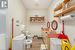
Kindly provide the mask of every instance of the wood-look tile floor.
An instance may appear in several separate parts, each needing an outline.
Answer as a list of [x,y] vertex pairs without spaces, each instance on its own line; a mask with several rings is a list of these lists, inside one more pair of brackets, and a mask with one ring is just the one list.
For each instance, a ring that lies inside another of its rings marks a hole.
[[27,49],[28,50],[40,50],[41,44],[43,44],[43,43],[42,39],[33,39],[32,46],[31,48]]

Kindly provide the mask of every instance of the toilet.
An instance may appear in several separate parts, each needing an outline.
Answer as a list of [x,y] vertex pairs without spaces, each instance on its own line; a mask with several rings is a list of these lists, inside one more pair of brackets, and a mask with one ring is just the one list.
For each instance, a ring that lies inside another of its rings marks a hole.
[[32,46],[32,39],[28,39],[24,41],[26,42],[25,43],[27,48],[31,48]]

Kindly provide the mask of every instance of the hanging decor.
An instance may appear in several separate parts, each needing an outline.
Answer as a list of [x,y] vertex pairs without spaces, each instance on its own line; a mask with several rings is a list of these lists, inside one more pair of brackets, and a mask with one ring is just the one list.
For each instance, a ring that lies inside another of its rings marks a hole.
[[50,28],[50,22],[48,20],[47,24],[47,28]]
[[53,20],[51,24],[51,26],[53,30],[57,30],[58,26],[58,24],[56,20]]
[[30,17],[30,23],[44,23],[45,21],[45,17],[40,16],[38,17]]

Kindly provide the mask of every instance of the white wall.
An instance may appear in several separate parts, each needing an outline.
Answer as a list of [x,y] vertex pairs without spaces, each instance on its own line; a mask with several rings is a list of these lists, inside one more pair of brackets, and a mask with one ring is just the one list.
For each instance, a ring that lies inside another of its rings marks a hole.
[[75,21],[73,26],[70,22],[71,25],[65,25],[65,34],[67,34],[69,38],[71,45],[74,46],[75,44]]
[[[45,23],[30,23],[30,17],[34,17],[36,13],[36,10],[29,9],[27,9],[27,29],[31,34],[32,32],[32,36],[35,35],[36,35],[40,36],[41,32],[41,25]],[[48,10],[46,9],[39,9],[41,10],[38,9],[37,11],[39,12],[37,14],[40,16],[45,16],[45,22],[47,20],[48,14]]]
[[14,36],[21,34],[20,28],[16,26],[16,21],[19,20],[19,25],[24,24],[26,23],[25,18],[26,20],[25,16],[26,18],[26,11],[24,6],[22,2],[22,0],[8,0],[8,9],[7,22],[7,37],[8,35],[7,44],[6,42],[7,46],[6,46],[8,50],[9,46],[9,39],[12,32],[12,16],[14,19],[14,34],[13,32]]
[[[73,20],[65,21],[65,33],[68,35],[72,45],[73,47],[75,44],[75,19]],[[75,11],[73,11],[71,12],[64,15],[75,14]]]
[[21,34],[20,33],[20,28],[15,25],[17,24],[16,21],[19,20],[19,26],[21,24],[25,24],[26,23],[25,19],[26,20],[25,16],[26,18],[26,11],[24,6],[22,0],[8,0],[8,5],[9,3],[8,8],[8,14],[9,18],[12,17],[14,18],[14,36]]

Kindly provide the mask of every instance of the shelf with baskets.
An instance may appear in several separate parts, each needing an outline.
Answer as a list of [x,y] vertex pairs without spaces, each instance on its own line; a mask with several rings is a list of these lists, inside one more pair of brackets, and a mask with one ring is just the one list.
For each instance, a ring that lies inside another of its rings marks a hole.
[[45,17],[30,17],[30,23],[41,23],[45,22]]

